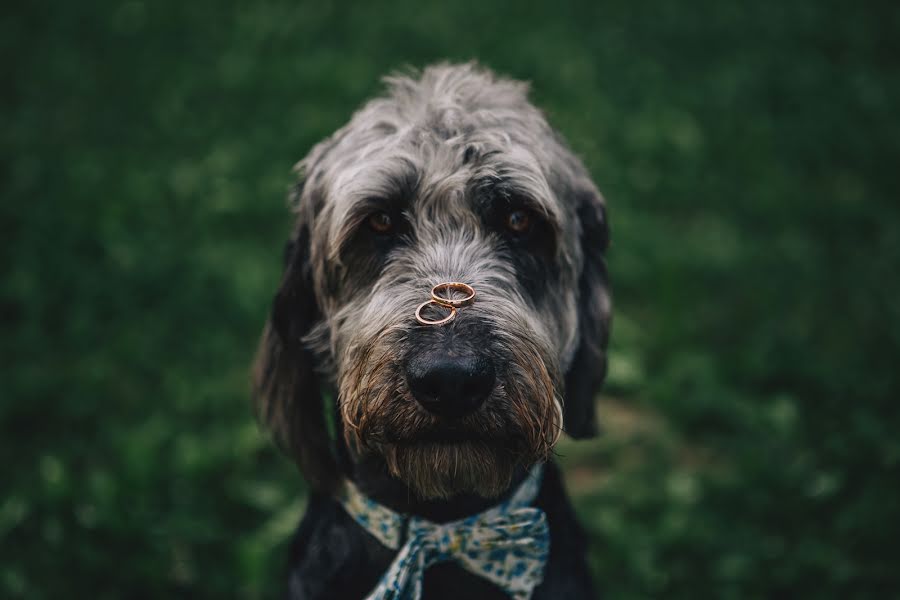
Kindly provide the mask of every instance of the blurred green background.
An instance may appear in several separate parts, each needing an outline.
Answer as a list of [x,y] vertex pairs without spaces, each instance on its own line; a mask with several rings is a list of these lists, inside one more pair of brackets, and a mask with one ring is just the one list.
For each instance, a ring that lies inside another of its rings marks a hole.
[[893,3],[820,1],[570,2],[335,3],[268,0],[246,3],[217,1],[37,2],[5,4],[0,17],[0,46],[4,69],[0,134],[0,274],[0,414],[3,475],[0,485],[0,598],[123,597],[273,598],[282,590],[287,538],[303,510],[304,484],[257,428],[249,407],[248,366],[279,275],[281,248],[290,226],[284,202],[293,164],[380,88],[378,77],[399,66],[475,58],[504,74],[533,81],[533,97],[584,158],[608,200],[614,236],[609,258],[616,302],[610,378],[600,403],[605,435],[592,443],[564,443],[559,450],[579,514],[591,536],[591,565],[607,598],[900,598],[900,374],[900,176],[900,13]]

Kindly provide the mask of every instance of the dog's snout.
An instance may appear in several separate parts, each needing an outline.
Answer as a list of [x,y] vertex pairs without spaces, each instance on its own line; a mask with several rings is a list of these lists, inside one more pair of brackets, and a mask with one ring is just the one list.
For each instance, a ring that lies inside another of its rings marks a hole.
[[460,418],[478,409],[492,392],[495,381],[495,371],[491,361],[473,354],[458,355],[442,350],[434,350],[413,357],[406,365],[406,377],[410,388],[416,400],[428,411],[441,416],[451,418]]

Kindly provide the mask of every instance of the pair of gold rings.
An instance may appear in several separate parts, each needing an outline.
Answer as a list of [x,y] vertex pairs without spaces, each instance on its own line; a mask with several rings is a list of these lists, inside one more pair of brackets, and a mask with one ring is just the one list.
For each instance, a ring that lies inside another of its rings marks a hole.
[[[457,309],[470,305],[474,302],[476,292],[470,285],[459,282],[444,282],[433,287],[431,291],[431,298],[419,305],[415,312],[415,318],[420,324],[440,326],[450,322],[457,316]],[[436,320],[431,320],[422,316],[422,311],[431,304],[450,311],[446,317]],[[459,292],[465,295],[460,299],[452,299],[448,297],[454,292]]]

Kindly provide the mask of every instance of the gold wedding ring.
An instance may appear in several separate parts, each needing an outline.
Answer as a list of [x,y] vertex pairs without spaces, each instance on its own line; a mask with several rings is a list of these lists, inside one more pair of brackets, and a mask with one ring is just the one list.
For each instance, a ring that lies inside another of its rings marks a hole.
[[[415,312],[415,318],[420,324],[427,325],[435,325],[439,326],[450,322],[456,317],[457,311],[455,307],[443,304],[431,299],[418,306]],[[450,313],[442,319],[436,320],[430,320],[423,317],[421,313],[424,308],[432,304],[445,309],[449,309]]]
[[[473,304],[476,293],[474,289],[467,284],[459,282],[445,282],[437,285],[432,288],[431,293],[432,300],[436,303],[455,308],[459,308]],[[454,291],[461,292],[466,295],[461,299],[451,299],[440,295],[440,292],[452,292]]]

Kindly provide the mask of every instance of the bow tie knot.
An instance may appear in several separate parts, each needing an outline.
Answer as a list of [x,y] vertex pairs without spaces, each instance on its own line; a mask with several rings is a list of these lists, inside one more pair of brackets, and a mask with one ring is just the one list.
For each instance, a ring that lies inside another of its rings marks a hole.
[[407,543],[416,545],[424,555],[424,561],[426,566],[452,559],[454,555],[466,551],[466,541],[461,532],[445,525],[436,525],[420,519],[411,518],[409,522]]

